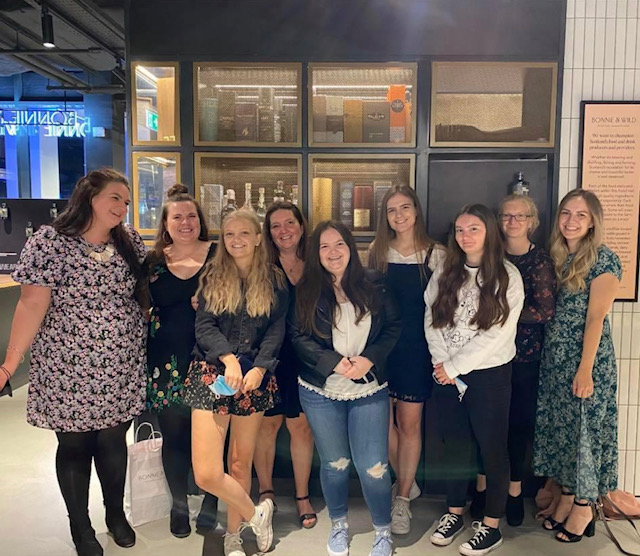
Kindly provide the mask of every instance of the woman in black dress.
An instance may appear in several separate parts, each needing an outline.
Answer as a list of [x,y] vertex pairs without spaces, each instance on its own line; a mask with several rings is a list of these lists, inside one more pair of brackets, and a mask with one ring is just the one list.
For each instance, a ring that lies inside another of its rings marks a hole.
[[[187,537],[191,531],[187,501],[187,482],[191,464],[191,411],[183,402],[184,383],[195,343],[195,312],[192,302],[204,264],[213,255],[214,245],[208,241],[208,232],[200,206],[188,193],[186,186],[177,183],[168,192],[164,205],[154,248],[145,261],[148,273],[151,302],[147,356],[148,370],[147,409],[156,414],[163,437],[163,464],[173,500],[170,522],[171,533],[178,538]],[[218,499],[207,493],[195,526],[202,532],[215,526]]]
[[[280,362],[276,370],[277,380],[281,396],[281,403],[266,412],[262,423],[254,458],[254,464],[259,482],[260,499],[267,497],[275,498],[272,481],[275,454],[276,437],[284,418],[290,435],[290,452],[294,475],[295,487],[295,497],[300,524],[304,528],[313,528],[318,520],[309,500],[308,486],[314,449],[313,435],[300,403],[298,391],[297,377],[300,364],[287,335],[280,352]],[[271,204],[267,211],[263,230],[265,247],[269,261],[282,269],[288,280],[290,292],[293,293],[296,284],[302,276],[307,244],[307,223],[297,206],[289,202],[280,201]],[[290,295],[290,304],[295,301],[294,295]]]
[[402,322],[402,333],[389,357],[389,395],[395,403],[395,420],[392,412],[389,435],[389,459],[398,479],[393,490],[394,495],[391,528],[392,534],[408,534],[410,529],[410,501],[420,496],[420,490],[415,480],[415,476],[422,448],[421,426],[424,403],[430,396],[433,382],[431,375],[433,369],[423,329],[425,307],[424,292],[432,272],[445,254],[445,250],[428,237],[419,201],[413,188],[395,185],[387,192],[382,201],[382,208],[376,238],[369,248],[369,266],[385,273],[387,289],[394,294]]

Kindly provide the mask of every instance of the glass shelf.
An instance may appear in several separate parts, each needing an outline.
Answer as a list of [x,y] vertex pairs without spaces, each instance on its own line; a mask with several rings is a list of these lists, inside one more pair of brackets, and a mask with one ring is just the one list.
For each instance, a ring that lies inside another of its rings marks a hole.
[[416,93],[417,64],[380,63],[372,64],[309,64],[309,142],[310,146],[383,147],[414,147],[416,143],[416,113],[412,108]]
[[553,147],[555,140],[555,115],[557,76],[557,63],[517,62],[432,62],[432,87],[430,145],[436,147]]
[[312,228],[322,221],[328,219],[340,220],[357,236],[371,236],[377,229],[380,216],[382,198],[392,185],[408,185],[414,188],[415,164],[415,156],[411,154],[387,155],[315,154],[309,156],[309,184],[311,201],[309,215]]
[[287,146],[301,146],[301,64],[242,64],[220,63],[195,63],[194,68],[195,113],[194,130],[196,145]]
[[142,145],[173,146],[180,146],[179,102],[178,84],[179,80],[178,63],[171,62],[147,63],[137,62],[132,64],[133,83],[134,87],[132,95],[132,125],[133,131],[132,144],[136,146]]

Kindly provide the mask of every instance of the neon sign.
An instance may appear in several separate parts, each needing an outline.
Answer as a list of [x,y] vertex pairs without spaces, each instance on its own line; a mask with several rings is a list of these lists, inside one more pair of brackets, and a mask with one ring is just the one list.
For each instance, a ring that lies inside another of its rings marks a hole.
[[11,136],[24,135],[34,136],[41,134],[46,137],[86,137],[90,130],[89,118],[84,117],[74,110],[63,111],[59,110],[33,110],[26,109],[22,110],[1,110],[0,115],[0,136],[6,135]]

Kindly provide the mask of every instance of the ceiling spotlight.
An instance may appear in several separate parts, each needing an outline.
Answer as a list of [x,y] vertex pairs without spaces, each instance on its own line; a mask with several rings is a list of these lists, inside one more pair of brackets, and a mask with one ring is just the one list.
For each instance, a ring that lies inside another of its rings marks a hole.
[[54,42],[53,19],[47,7],[43,5],[41,13],[42,35],[43,46],[47,48],[54,48],[55,46]]

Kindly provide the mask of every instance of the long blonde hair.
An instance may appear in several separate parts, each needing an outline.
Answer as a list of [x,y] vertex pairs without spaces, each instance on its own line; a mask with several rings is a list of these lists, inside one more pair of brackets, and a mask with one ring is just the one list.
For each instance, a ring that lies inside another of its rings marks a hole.
[[[570,291],[574,292],[587,289],[585,279],[592,266],[596,263],[598,256],[598,248],[602,244],[603,226],[603,211],[600,201],[593,192],[583,189],[576,189],[569,192],[562,200],[558,208],[551,236],[550,254],[554,262],[556,274],[558,278],[558,288],[565,287]],[[560,232],[559,223],[560,215],[567,202],[579,196],[584,199],[591,215],[593,226],[581,240],[575,253],[565,272],[563,272],[563,268],[569,256],[569,251],[566,240]]]
[[[248,275],[243,281],[236,265],[221,239],[215,255],[206,265],[200,279],[198,294],[202,293],[206,304],[207,311],[217,315],[227,312],[233,314],[237,313],[244,304],[250,317],[269,316],[275,300],[274,286],[283,287],[283,280],[279,271],[268,263],[265,251],[260,245],[256,246]],[[247,210],[241,209],[227,216],[224,220],[220,234],[223,239],[226,227],[232,220],[240,218],[248,222],[257,234],[261,234],[260,224],[255,214]]]

